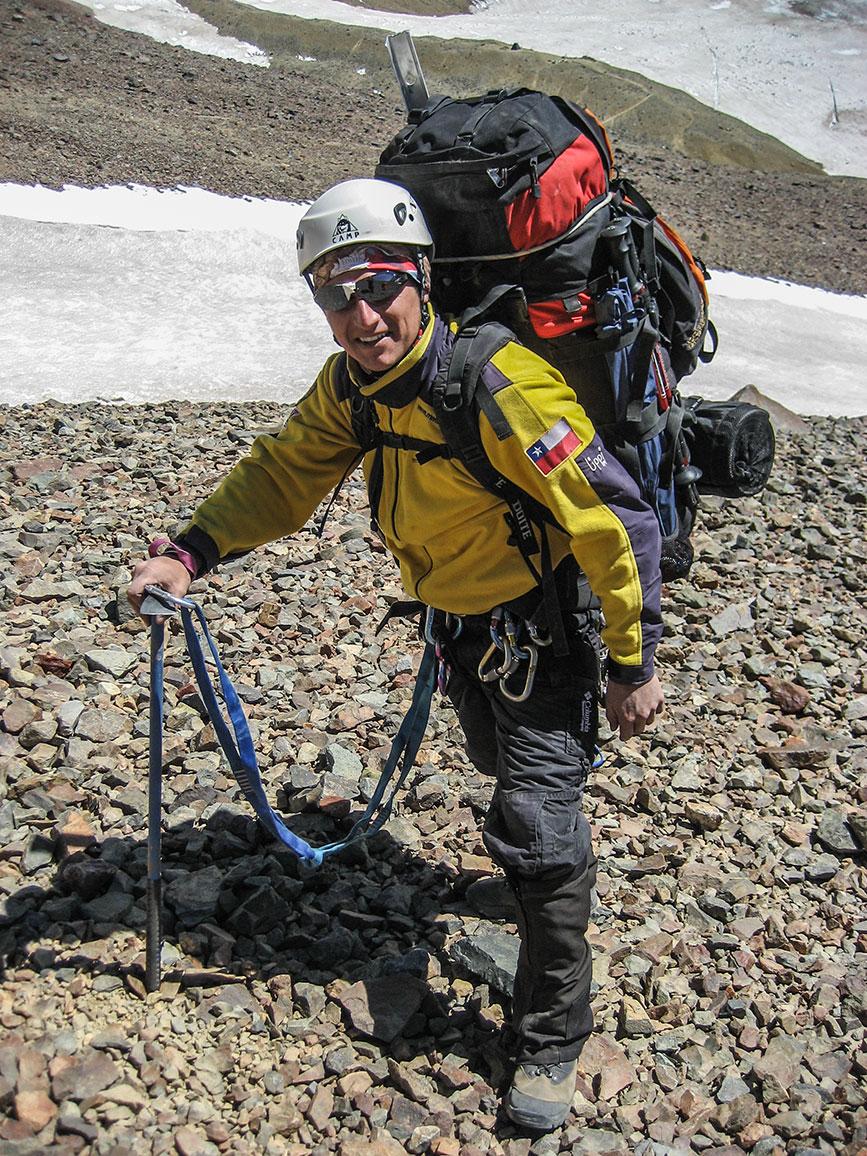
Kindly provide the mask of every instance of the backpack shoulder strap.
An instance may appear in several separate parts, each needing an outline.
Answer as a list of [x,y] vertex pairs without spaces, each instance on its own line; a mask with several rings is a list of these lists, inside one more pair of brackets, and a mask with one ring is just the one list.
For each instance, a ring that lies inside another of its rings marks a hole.
[[551,561],[546,525],[557,525],[556,520],[547,508],[496,469],[484,449],[479,426],[479,412],[484,414],[499,440],[507,439],[514,431],[483,378],[483,370],[494,355],[516,337],[504,326],[493,321],[459,329],[451,357],[433,385],[432,399],[436,415],[449,449],[481,486],[505,502],[509,510],[506,519],[514,542],[537,585],[541,588],[555,653],[561,655],[569,652]]
[[450,413],[463,410],[470,413],[474,398],[483,410],[499,440],[504,440],[513,434],[513,430],[488,389],[478,389],[484,368],[500,349],[516,339],[511,331],[497,322],[484,322],[463,326],[459,329],[448,364],[440,374],[433,386],[432,399],[438,419],[442,412]]
[[363,454],[375,448],[381,443],[382,434],[377,421],[373,402],[354,387],[349,395],[350,416],[353,432]]

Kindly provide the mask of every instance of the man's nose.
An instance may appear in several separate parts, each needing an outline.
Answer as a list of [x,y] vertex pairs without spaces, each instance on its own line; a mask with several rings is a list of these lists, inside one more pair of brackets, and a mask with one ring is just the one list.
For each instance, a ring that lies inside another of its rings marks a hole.
[[356,294],[351,298],[351,307],[357,320],[363,324],[374,324],[379,318],[380,312],[366,299]]

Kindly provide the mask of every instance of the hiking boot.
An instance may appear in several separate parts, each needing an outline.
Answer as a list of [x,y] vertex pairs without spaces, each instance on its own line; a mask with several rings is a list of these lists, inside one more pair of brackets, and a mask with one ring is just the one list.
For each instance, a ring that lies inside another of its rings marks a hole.
[[568,1116],[576,1086],[577,1059],[557,1064],[530,1061],[518,1065],[504,1103],[506,1113],[513,1122],[529,1130],[546,1132],[561,1126]]
[[489,919],[514,922],[516,917],[516,898],[504,877],[495,875],[481,878],[470,884],[465,893],[465,898],[477,913]]

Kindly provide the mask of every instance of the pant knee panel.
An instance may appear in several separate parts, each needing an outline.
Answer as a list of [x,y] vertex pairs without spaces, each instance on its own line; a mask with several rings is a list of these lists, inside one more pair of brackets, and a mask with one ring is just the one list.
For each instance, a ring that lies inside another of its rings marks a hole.
[[581,791],[573,787],[557,791],[522,789],[496,791],[483,831],[484,842],[491,856],[507,873],[524,877],[546,875],[574,874],[583,870],[589,856],[590,846],[590,827],[580,808]]

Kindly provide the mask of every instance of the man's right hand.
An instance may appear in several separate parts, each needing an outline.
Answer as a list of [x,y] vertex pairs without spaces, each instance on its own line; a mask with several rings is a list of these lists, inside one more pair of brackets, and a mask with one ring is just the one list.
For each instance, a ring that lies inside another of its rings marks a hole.
[[643,733],[664,710],[664,693],[658,678],[655,674],[648,682],[636,686],[626,685],[609,679],[605,702],[607,720],[613,730],[619,730],[620,739],[627,740],[633,736]]
[[[137,563],[134,568],[132,580],[127,589],[127,599],[134,610],[140,614],[140,609],[144,596],[144,587],[150,585],[158,587],[179,598],[184,598],[192,582],[191,574],[179,560],[165,556],[159,556]],[[166,622],[169,616],[156,618],[156,622]]]

